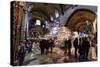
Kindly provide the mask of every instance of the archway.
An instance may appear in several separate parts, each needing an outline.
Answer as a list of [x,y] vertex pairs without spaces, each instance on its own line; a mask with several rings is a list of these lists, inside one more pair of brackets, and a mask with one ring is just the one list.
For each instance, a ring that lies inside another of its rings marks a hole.
[[92,24],[96,23],[96,20],[95,22],[96,18],[96,14],[93,12],[87,9],[79,9],[75,11],[70,15],[70,18],[69,16],[68,20],[65,25],[66,26],[73,31],[78,31],[87,33],[91,32],[92,34],[94,30],[94,27],[96,27],[96,24],[95,25],[95,26]]

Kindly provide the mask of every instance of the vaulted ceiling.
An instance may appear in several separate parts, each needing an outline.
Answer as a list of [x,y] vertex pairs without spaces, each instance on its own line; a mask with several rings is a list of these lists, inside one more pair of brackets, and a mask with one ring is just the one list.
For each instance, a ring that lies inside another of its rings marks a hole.
[[[32,26],[32,24],[34,24],[35,21],[36,21],[36,19],[38,19],[41,20],[41,23],[43,23],[43,25],[47,19],[47,21],[50,21],[51,22],[51,15],[52,17],[55,18],[55,11],[57,10],[59,12],[59,14],[63,14],[65,10],[66,11],[68,8],[71,7],[72,5],[62,5],[62,4],[50,4],[50,3],[32,3],[32,2],[27,2],[26,4],[27,4],[28,7],[31,7],[31,9],[29,10],[29,15],[32,18],[30,19],[29,24],[31,25],[29,27]],[[38,31],[40,30],[41,31],[43,32],[45,30],[41,29],[40,27],[38,28],[36,27],[32,29],[32,28],[30,28],[30,32],[37,32],[36,30],[38,30]],[[39,29],[40,28],[40,29]],[[42,33],[41,34],[42,34]]]
[[[34,21],[31,21],[32,20],[34,20],[38,19],[42,21],[42,23],[45,23],[43,21],[47,21],[45,20],[50,21],[51,21],[50,18],[51,15],[54,19],[55,17],[55,10],[56,10],[60,13],[58,14],[62,14],[63,15],[68,8],[73,7],[73,8],[77,6],[73,5],[71,5],[67,4],[69,5],[61,4],[52,4],[48,3],[50,4],[46,3],[37,3],[27,2],[27,5],[32,8],[30,9],[29,13],[29,16],[31,16],[31,19],[30,21],[32,23]],[[91,31],[93,22],[96,18],[96,14],[90,10],[86,9],[79,9],[75,11],[68,17],[68,19],[65,24],[65,26],[72,30],[73,31],[77,31],[75,30],[83,32],[85,29],[87,24],[86,21],[88,21],[90,25],[89,27],[91,28],[90,31]]]
[[27,4],[30,8],[31,6],[31,9],[29,13],[29,14],[32,18],[36,18],[42,20],[50,20],[50,16],[56,17],[55,16],[55,10],[56,10],[61,14],[62,13],[70,7],[72,6],[70,5],[54,4],[44,3],[37,3],[27,2]]

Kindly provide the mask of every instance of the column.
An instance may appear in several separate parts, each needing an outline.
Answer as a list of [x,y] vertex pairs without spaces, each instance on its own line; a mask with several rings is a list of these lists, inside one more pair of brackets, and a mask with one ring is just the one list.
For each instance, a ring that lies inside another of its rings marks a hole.
[[93,23],[93,33],[95,34],[97,30],[96,29],[96,21],[97,23],[96,18]]

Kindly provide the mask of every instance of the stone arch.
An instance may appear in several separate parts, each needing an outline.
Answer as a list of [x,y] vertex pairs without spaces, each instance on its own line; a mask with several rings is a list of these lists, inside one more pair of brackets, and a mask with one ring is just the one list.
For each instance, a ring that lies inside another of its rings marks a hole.
[[[67,26],[70,29],[74,31],[78,30],[77,31],[83,31],[79,29],[81,25],[82,26],[82,25],[85,25],[85,23],[86,21],[89,21],[89,24],[93,27],[93,23],[95,20],[96,19],[96,14],[92,11],[88,9],[78,9],[72,13],[69,17],[66,23],[65,26]],[[84,27],[84,26],[83,26]],[[82,28],[82,27],[81,27]],[[91,31],[92,31],[92,30]]]

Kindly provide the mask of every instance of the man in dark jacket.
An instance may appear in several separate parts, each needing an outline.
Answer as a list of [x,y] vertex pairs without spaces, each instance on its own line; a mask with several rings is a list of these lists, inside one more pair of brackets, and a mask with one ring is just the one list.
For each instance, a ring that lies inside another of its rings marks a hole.
[[52,50],[55,45],[54,44],[54,40],[53,42],[52,37],[49,41],[49,44],[51,51],[52,54]]
[[68,42],[68,55],[71,55],[71,48],[72,44],[71,43],[71,39],[69,39]]
[[74,42],[73,45],[74,43],[75,53],[75,58],[77,58],[77,54],[78,46],[78,38],[75,38]]
[[45,40],[43,38],[40,42],[40,44],[41,54],[44,54],[45,46]]
[[20,45],[18,54],[19,58],[19,65],[23,65],[25,54],[25,42],[23,41],[22,40]]
[[88,38],[85,37],[83,40],[83,45],[82,43],[83,49],[83,58],[87,60],[88,60],[88,56],[90,45]]
[[66,39],[64,43],[65,51],[65,56],[67,54],[68,44],[68,39]]
[[78,46],[79,52],[78,50],[79,56],[80,61],[83,57],[83,47],[82,46],[83,38],[80,38],[79,41],[79,48]]

